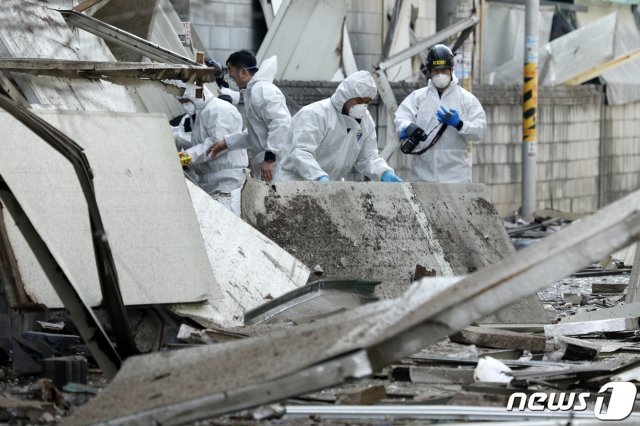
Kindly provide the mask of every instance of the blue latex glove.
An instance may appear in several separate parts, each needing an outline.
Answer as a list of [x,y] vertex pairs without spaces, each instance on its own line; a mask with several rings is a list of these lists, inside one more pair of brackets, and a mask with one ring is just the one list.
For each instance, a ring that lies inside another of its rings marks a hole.
[[460,122],[460,118],[458,112],[454,109],[448,110],[442,106],[441,106],[436,115],[439,122],[442,123],[449,125],[447,126],[456,127]]
[[404,140],[407,136],[406,133],[406,129],[407,131],[408,125],[401,130],[399,137],[400,140]]
[[402,179],[401,179],[397,176],[390,170],[387,170],[381,177],[381,181],[384,182],[402,182]]
[[317,178],[318,183],[319,182],[329,182],[330,180],[328,176],[324,175]]

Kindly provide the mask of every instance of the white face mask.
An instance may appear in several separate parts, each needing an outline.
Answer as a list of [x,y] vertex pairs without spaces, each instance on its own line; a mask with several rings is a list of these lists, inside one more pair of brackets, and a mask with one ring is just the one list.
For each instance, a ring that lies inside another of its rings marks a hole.
[[239,92],[240,91],[240,87],[238,85],[235,81],[235,80],[229,77],[227,80],[227,84],[229,85],[229,89],[235,92]]
[[363,118],[367,110],[368,106],[368,104],[356,104],[349,109],[348,114],[351,117],[357,120],[359,120]]
[[450,76],[446,74],[438,74],[431,77],[431,80],[436,87],[442,89],[443,89],[448,86],[451,80]]
[[238,104],[240,100],[240,93],[237,91],[232,90],[228,88],[221,88],[220,90],[220,94],[222,95],[226,95],[230,97],[233,105],[238,105]]
[[184,103],[183,106],[184,110],[191,116],[195,114],[196,110],[196,109],[195,105],[191,102],[186,102],[188,103]]

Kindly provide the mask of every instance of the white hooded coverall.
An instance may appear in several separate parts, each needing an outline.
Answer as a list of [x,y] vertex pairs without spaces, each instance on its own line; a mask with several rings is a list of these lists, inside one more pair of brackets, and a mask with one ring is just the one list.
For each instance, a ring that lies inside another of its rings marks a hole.
[[388,171],[393,171],[379,155],[374,121],[368,111],[359,122],[355,119],[342,113],[344,103],[353,98],[374,98],[377,93],[375,83],[370,73],[366,71],[358,71],[341,82],[336,91],[330,98],[316,102],[304,107],[292,118],[290,151],[282,160],[276,176],[276,181],[306,180],[313,181],[326,174],[333,181],[345,178],[354,166],[358,172],[372,180],[380,181],[381,175]]
[[215,192],[231,193],[231,191],[243,187],[246,177],[243,169],[248,166],[248,158],[246,150],[229,151],[213,159],[206,155],[206,150],[216,141],[222,139],[225,135],[241,131],[242,127],[242,117],[238,110],[229,102],[214,97],[207,101],[203,110],[198,113],[192,130],[192,147],[186,150],[187,154],[192,157],[192,166],[198,177],[198,184],[211,195]]
[[188,171],[189,175],[196,181],[201,188],[211,195],[236,214],[240,216],[240,205],[241,191],[246,179],[244,171],[248,164],[248,158],[246,150],[240,150],[224,153],[214,159],[207,156],[206,151],[215,141],[220,140],[227,134],[238,132],[242,130],[242,117],[237,108],[228,102],[215,97],[210,93],[205,93],[205,100],[195,99],[196,111],[196,117],[193,123],[191,132],[173,130],[177,145],[181,148],[185,148],[188,155],[192,157],[192,163]]
[[[482,139],[486,126],[486,118],[484,110],[476,97],[466,90],[458,85],[458,79],[453,73],[452,80],[440,97],[431,79],[426,87],[414,91],[402,102],[395,114],[394,124],[399,135],[409,124],[414,123],[427,133],[436,127],[439,123],[436,117],[437,110],[443,105],[446,109],[456,109],[463,124],[462,128],[458,130],[449,126],[434,146],[422,155],[414,156],[412,163],[411,176],[411,182],[470,183],[472,168],[470,156],[467,146],[467,142],[478,141]],[[414,152],[421,150],[429,144],[438,132],[436,128],[426,140],[417,146]]]
[[229,151],[251,148],[254,154],[254,159],[251,163],[254,177],[259,178],[261,173],[260,167],[263,160],[265,151],[270,151],[275,154],[278,162],[288,143],[288,135],[291,118],[284,95],[273,83],[277,68],[277,58],[273,56],[264,61],[248,83],[246,89],[242,90],[243,96],[247,126],[246,130],[227,135],[224,139]]

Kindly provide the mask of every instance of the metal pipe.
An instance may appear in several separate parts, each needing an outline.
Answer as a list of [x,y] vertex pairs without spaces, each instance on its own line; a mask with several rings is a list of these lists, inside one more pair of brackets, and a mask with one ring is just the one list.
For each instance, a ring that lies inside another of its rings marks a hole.
[[[303,406],[285,405],[286,417],[307,417],[311,415],[320,416],[324,419],[380,419],[391,418],[447,420],[506,421],[540,419],[562,419],[566,420],[581,419],[595,420],[594,412],[585,411],[569,411],[563,412],[546,410],[542,411],[509,411],[504,407],[464,406],[438,405],[380,405],[368,406],[346,405],[328,405]],[[632,418],[640,418],[637,413],[633,413]]]
[[522,199],[520,214],[525,220],[532,221],[536,208],[536,167],[537,133],[538,79],[538,24],[539,0],[527,0],[526,4],[525,31],[525,48],[523,101],[523,134],[522,157],[522,183],[521,187]]

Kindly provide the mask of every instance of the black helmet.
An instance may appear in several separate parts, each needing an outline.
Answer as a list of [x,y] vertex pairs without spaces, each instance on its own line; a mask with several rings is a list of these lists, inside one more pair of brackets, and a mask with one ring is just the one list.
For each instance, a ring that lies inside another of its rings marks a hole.
[[428,72],[430,72],[435,69],[452,69],[454,65],[454,55],[450,49],[445,45],[441,44],[437,44],[431,48],[427,56],[425,65]]

